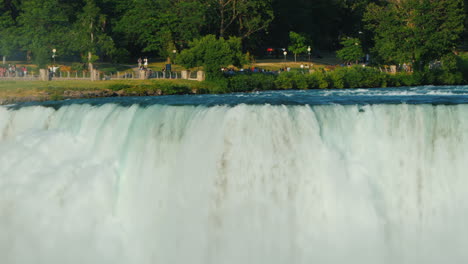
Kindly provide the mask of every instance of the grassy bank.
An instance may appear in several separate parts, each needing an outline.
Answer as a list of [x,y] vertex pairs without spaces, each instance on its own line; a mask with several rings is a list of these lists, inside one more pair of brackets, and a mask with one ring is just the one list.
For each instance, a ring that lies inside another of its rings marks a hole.
[[101,97],[124,96],[166,95],[175,94],[206,93],[210,90],[207,83],[184,80],[127,80],[105,81],[69,80],[65,81],[51,81],[47,82],[39,81],[0,81],[0,104],[5,104],[17,102],[55,100]]

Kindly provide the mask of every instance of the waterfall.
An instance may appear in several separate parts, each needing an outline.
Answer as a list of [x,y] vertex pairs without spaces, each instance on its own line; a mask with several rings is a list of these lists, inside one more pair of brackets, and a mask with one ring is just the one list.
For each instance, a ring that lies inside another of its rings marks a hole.
[[384,263],[466,263],[468,242],[468,105],[365,105],[283,106],[279,105],[193,106],[135,105],[126,107],[113,104],[97,106],[71,104],[57,109],[35,106],[12,109],[0,106],[0,257],[3,264],[18,263],[112,263],[237,264]]

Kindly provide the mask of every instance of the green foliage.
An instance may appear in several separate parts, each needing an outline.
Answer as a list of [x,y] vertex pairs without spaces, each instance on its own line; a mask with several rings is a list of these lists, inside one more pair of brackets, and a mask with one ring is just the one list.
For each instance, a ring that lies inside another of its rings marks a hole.
[[200,36],[199,32],[204,22],[204,17],[207,6],[200,1],[180,1],[162,0],[158,1],[150,0],[138,0],[132,2],[122,17],[117,24],[116,30],[124,35],[130,41],[134,41],[146,52],[154,51],[158,52],[161,56],[169,56],[173,46],[179,49],[186,46],[191,40]]
[[228,83],[227,92],[241,92],[254,91],[271,90],[275,90],[275,76],[258,73],[259,74],[252,74],[236,75],[228,79]]
[[17,47],[17,40],[15,32],[17,29],[14,23],[14,21],[10,13],[11,12],[3,12],[5,13],[0,13],[0,54],[6,56],[10,55],[14,52]]
[[131,88],[132,86],[128,84],[118,83],[114,83],[116,84],[112,84],[108,86],[108,90],[109,89],[113,91],[117,91]]
[[344,88],[342,87],[351,88],[363,88],[384,87],[387,85],[386,80],[386,74],[385,74],[374,68],[370,67],[364,67],[357,65],[350,67],[344,67],[336,69],[334,72],[330,73],[330,75],[335,75],[334,79],[337,79],[338,86],[334,85],[337,88]]
[[364,56],[364,52],[363,52],[360,40],[357,38],[343,38],[342,42],[341,40],[341,45],[343,45],[343,48],[338,51],[337,52],[337,57],[341,59],[346,62],[356,62],[361,58]]
[[111,57],[112,64],[113,63],[117,63],[128,62],[130,58],[130,52],[127,50],[123,48],[117,48],[112,52]]
[[85,63],[92,63],[96,62],[99,58],[97,55],[93,54],[92,53],[90,57],[88,54],[83,54],[81,57],[81,61]]
[[284,72],[280,74],[279,75],[275,82],[276,87],[280,89],[294,89],[296,86],[297,88],[296,81],[299,77],[300,78],[298,73],[290,72]]
[[468,53],[464,53],[457,57],[457,67],[462,75],[463,81],[466,83],[468,83]]
[[66,32],[69,25],[67,16],[60,7],[61,5],[58,0],[25,0],[23,3],[21,13],[18,18],[19,27],[18,32],[21,36],[18,40],[19,45],[24,49],[32,52],[33,61],[42,68],[51,61],[52,49],[55,48],[58,50],[57,55],[59,56],[69,51],[68,39]]
[[384,87],[391,86],[395,87],[404,86],[414,86],[426,84],[438,84],[442,85],[453,84],[459,84],[463,83],[462,76],[460,72],[455,71],[453,72],[441,69],[437,70],[428,70],[424,72],[410,73],[400,73],[392,74],[382,73],[377,69],[370,67],[352,66],[354,67],[343,67],[327,72],[317,71],[310,74],[302,74],[298,72],[285,72],[280,74],[275,81],[275,89],[292,89],[341,88],[365,88]]
[[[87,58],[90,52],[91,61],[95,59],[94,54],[104,61],[125,62],[143,56],[165,58],[171,55],[173,49],[180,50],[187,48],[190,41],[210,34],[220,37],[236,36],[241,39],[243,51],[258,51],[260,47],[288,47],[288,37],[291,37],[290,54],[303,54],[311,43],[305,36],[312,36],[315,45],[323,50],[337,46],[337,39],[342,36],[357,36],[359,31],[364,31],[359,37],[365,50],[374,44],[371,39],[375,40],[374,58],[385,64],[412,64],[418,70],[450,53],[457,46],[459,34],[463,31],[463,0],[406,0],[402,1],[344,0],[331,1],[325,0],[305,1],[301,0],[134,0],[5,0],[0,6],[0,55],[26,55],[43,66],[51,61],[52,49],[56,47],[58,61],[83,56]],[[359,56],[354,54],[352,45],[346,45],[342,53],[338,53],[345,61],[353,61]],[[366,28],[361,21],[365,9],[367,10],[365,18]],[[346,47],[352,50],[345,52]]]
[[364,19],[367,24],[367,29],[374,33],[375,46],[373,50],[380,58],[385,63],[395,64],[412,63],[417,66],[415,70],[421,70],[432,61],[439,60],[444,56],[452,52],[459,40],[460,35],[464,29],[463,20],[464,22],[463,4],[463,0],[440,0],[436,1],[428,0],[407,0],[405,1],[396,1],[386,2],[382,5],[370,4],[367,9]]
[[451,53],[447,54],[441,58],[441,65],[442,63],[441,71],[438,78],[440,84],[441,83],[452,85],[461,83],[463,80],[463,74],[459,68],[459,66],[457,62],[457,57],[454,53]]
[[78,14],[77,20],[73,26],[71,42],[70,44],[72,49],[80,53],[83,61],[91,64],[98,60],[99,58],[97,54],[112,54],[115,50],[114,42],[111,37],[105,33],[107,20],[106,16],[102,14],[100,8],[96,5],[95,0],[85,0],[85,5],[82,10],[82,12]]
[[413,86],[421,84],[421,83],[417,82],[421,79],[419,78],[415,78],[415,75],[414,75],[410,73],[395,73],[397,74],[392,74],[388,75],[388,82],[389,86],[395,87],[404,86]]
[[272,5],[273,1],[271,0],[252,0],[246,1],[218,0],[206,0],[204,2],[208,8],[207,12],[209,16],[208,24],[217,29],[217,35],[221,37],[232,36],[236,36],[242,39],[249,38],[253,33],[264,31],[268,28],[274,17],[274,13]]
[[297,61],[297,56],[298,54],[302,54],[307,52],[307,48],[310,43],[308,45],[307,37],[306,37],[302,34],[300,34],[292,31],[289,33],[290,43],[288,49],[293,52],[295,57],[295,61]]
[[169,81],[156,81],[158,82],[146,83],[114,83],[105,87],[108,89],[114,91],[121,91],[127,95],[152,95],[157,94],[164,95],[187,94],[192,93],[192,87],[186,83],[175,82]]
[[207,79],[218,79],[222,77],[221,67],[226,67],[232,65],[240,67],[245,63],[245,56],[242,52],[241,47],[241,42],[239,38],[232,37],[228,39],[221,38],[217,38],[213,35],[208,35],[204,37],[190,42],[190,49],[183,50],[178,57],[178,62],[185,67],[188,68],[203,66],[206,73]]
[[327,77],[324,72],[320,71],[316,71],[307,76],[306,74],[308,85],[308,87],[312,89],[313,88],[325,89],[326,88],[329,86],[327,79]]
[[329,79],[330,80],[328,75],[321,71],[317,71],[310,74],[309,73],[293,72],[284,72],[279,75],[276,80],[275,83],[276,88],[281,89],[314,89],[318,88],[322,89],[330,87]]
[[341,88],[345,88],[345,75],[347,71],[347,69],[345,68],[339,68],[333,71],[329,72],[328,71],[327,78],[328,76],[329,86],[331,88],[336,88],[340,89]]
[[72,63],[71,68],[71,70],[76,71],[83,71],[85,69],[85,65],[82,63]]

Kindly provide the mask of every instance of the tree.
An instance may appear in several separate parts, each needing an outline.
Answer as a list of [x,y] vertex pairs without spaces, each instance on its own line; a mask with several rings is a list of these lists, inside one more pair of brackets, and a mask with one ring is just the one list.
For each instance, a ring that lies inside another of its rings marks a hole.
[[350,62],[354,61],[357,63],[359,59],[363,57],[364,56],[364,52],[363,52],[360,40],[357,38],[344,38],[341,43],[342,46],[343,44],[343,48],[338,51],[337,52],[337,56],[341,59],[346,62]]
[[440,59],[454,50],[464,29],[464,25],[463,0],[404,0],[398,1],[394,0],[382,5],[370,4],[367,9],[364,19],[367,24],[367,28],[374,33],[375,46],[372,51],[386,63],[415,63],[415,70],[420,70],[432,61]]
[[3,57],[3,63],[6,59],[6,57],[10,55],[15,51],[16,47],[17,40],[15,32],[17,30],[13,19],[10,12],[7,11],[0,15],[0,53]]
[[290,39],[290,44],[288,48],[288,49],[294,53],[295,61],[296,63],[297,61],[297,54],[301,54],[307,52],[307,39],[305,36],[298,33],[294,32],[291,31],[289,35]]
[[248,38],[253,34],[268,28],[274,17],[272,5],[272,0],[206,0],[207,5],[211,7],[210,12],[211,15],[208,23],[218,24],[218,36],[223,37],[230,35],[239,37],[242,39]]
[[21,13],[18,18],[19,27],[18,30],[18,43],[24,50],[32,52],[33,57],[33,61],[41,67],[45,66],[51,59],[52,51],[53,47],[59,50],[59,54],[66,54],[69,50],[69,24],[67,16],[63,12],[60,3],[56,0],[27,0],[22,3]]
[[88,64],[89,71],[93,71],[93,62],[98,58],[97,54],[101,52],[109,54],[115,49],[113,41],[105,32],[107,21],[106,16],[102,15],[99,8],[95,4],[94,0],[85,0],[85,5],[76,22],[74,25],[72,45],[76,51],[80,52]]
[[182,51],[178,58],[179,63],[187,68],[203,66],[207,76],[207,79],[216,79],[222,77],[221,68],[233,65],[237,67],[241,67],[245,61],[245,56],[242,52],[240,38],[235,37],[231,37],[227,40],[223,38],[217,38],[213,35],[208,35],[206,36],[195,40],[189,43],[190,48]]
[[180,49],[187,46],[188,42],[195,38],[199,37],[201,29],[204,24],[204,17],[206,8],[200,1],[192,0],[178,0],[174,1],[166,0],[135,0],[133,4],[125,13],[118,23],[116,30],[123,33],[131,43],[139,44],[144,52],[156,51],[163,56],[168,56],[173,48]]

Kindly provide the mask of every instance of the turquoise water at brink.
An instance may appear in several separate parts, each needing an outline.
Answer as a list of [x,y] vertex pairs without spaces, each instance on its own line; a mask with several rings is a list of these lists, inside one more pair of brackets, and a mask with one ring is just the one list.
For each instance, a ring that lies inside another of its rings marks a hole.
[[200,95],[88,99],[0,106],[0,263],[175,263],[225,264],[340,263],[468,263],[468,229],[468,86],[426,87],[330,90],[282,91],[220,95]]

